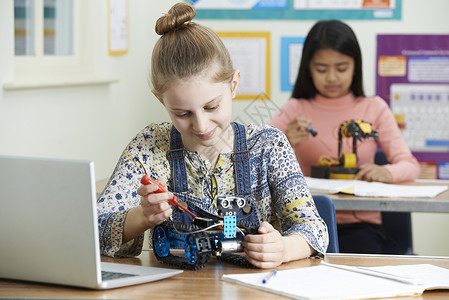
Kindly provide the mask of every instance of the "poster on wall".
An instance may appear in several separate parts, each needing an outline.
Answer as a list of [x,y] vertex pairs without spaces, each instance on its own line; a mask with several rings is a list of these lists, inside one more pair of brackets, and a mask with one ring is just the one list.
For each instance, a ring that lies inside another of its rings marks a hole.
[[422,177],[431,178],[449,179],[449,57],[449,35],[377,35],[377,55],[376,94],[388,102],[402,132],[406,142],[412,152],[422,164]]
[[260,95],[264,95],[264,97],[270,99],[271,95],[270,68],[270,46],[270,32],[246,32],[240,31],[238,32],[217,32],[226,47],[230,53],[234,68],[240,71],[240,81],[235,100],[249,100],[260,99]]
[[337,19],[369,19],[373,20],[377,19],[381,20],[390,19],[396,20],[401,19],[401,0],[184,0],[194,5],[197,10],[197,18],[202,19],[288,19],[296,20],[305,19],[313,20],[334,18]]
[[305,41],[305,37],[282,37],[281,40],[281,91],[286,92],[290,92],[293,90],[299,70],[300,62],[302,55],[303,46]]
[[108,38],[108,49],[109,55],[119,55],[126,54],[128,51],[129,36],[128,21],[128,0],[108,0],[109,11],[108,20],[109,25],[108,30],[109,31]]

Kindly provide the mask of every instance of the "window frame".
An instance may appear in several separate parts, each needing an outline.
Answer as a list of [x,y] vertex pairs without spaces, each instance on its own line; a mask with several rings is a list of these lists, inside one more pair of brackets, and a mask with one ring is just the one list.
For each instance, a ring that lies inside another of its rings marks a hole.
[[44,0],[34,0],[34,55],[26,56],[18,56],[14,55],[14,80],[3,84],[3,90],[13,90],[75,86],[103,84],[109,84],[118,80],[98,74],[95,69],[94,58],[94,51],[93,47],[89,47],[89,43],[94,37],[93,26],[94,22],[93,15],[89,13],[93,7],[95,1],[87,1],[73,0],[73,55],[44,55],[44,50],[43,46],[44,40]]

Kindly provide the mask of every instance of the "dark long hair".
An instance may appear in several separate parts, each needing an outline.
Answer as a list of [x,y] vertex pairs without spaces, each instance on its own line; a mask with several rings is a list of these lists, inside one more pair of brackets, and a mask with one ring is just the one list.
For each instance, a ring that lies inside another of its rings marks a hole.
[[292,98],[298,98],[310,99],[315,97],[318,92],[315,87],[310,72],[310,62],[315,52],[324,49],[331,49],[353,58],[355,63],[353,80],[350,89],[356,97],[365,96],[363,88],[362,67],[362,60],[360,47],[356,37],[352,29],[346,24],[338,20],[324,20],[316,23],[309,32],[306,38],[303,49],[298,76],[292,94]]

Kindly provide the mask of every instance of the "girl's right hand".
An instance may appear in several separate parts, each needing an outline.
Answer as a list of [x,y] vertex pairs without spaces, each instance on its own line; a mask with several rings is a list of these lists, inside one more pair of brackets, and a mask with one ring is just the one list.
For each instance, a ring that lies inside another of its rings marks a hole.
[[285,133],[292,147],[294,148],[296,144],[309,138],[309,121],[303,117],[299,116],[293,119],[292,119],[288,125]]
[[[149,184],[140,186],[137,190],[137,192],[141,197],[141,202],[142,212],[145,220],[149,228],[153,227],[161,223],[171,216],[172,212],[172,208],[168,201],[168,200],[173,198],[173,193],[169,192],[155,192],[159,190],[159,186],[156,184]],[[163,185],[166,191],[165,183]]]

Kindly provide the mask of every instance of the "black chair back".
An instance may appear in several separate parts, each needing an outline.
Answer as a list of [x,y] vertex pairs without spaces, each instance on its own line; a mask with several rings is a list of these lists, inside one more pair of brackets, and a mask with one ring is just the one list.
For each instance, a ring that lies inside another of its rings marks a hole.
[[[381,212],[382,219],[382,223],[387,236],[388,242],[387,241],[385,252],[388,254],[392,254],[409,255],[413,254],[412,229],[411,218],[411,214],[408,212]],[[375,156],[375,163],[379,165],[383,165],[389,163],[384,153],[379,149],[378,149]]]

